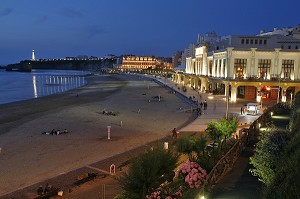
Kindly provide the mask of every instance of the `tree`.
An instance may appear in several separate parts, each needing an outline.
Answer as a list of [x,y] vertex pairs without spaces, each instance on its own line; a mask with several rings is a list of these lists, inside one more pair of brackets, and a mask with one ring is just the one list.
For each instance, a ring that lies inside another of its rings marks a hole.
[[249,169],[253,176],[258,176],[258,179],[263,182],[266,186],[268,186],[273,182],[277,169],[277,165],[280,158],[280,156],[283,152],[286,145],[288,141],[288,132],[284,131],[275,131],[271,132],[267,132],[259,137],[260,141],[257,144],[255,151],[254,156],[250,157],[250,162],[254,167],[253,169]]
[[220,142],[222,138],[222,133],[220,125],[221,124],[215,121],[212,121],[207,124],[207,127],[205,131],[213,141],[213,149],[215,145],[215,143],[220,143]]
[[200,136],[201,137],[196,137],[195,140],[195,150],[199,155],[201,152],[204,157],[205,153],[205,149],[207,146],[207,141],[206,137]]
[[[222,135],[224,139],[225,144],[227,139],[227,138],[231,136],[234,132],[236,132],[238,124],[238,121],[236,117],[232,117],[227,119],[225,118],[221,119],[220,123],[218,127],[219,127]],[[223,146],[223,141],[222,144]]]
[[136,199],[145,198],[146,195],[151,193],[159,187],[163,183],[167,181],[171,182],[175,174],[174,171],[177,166],[179,156],[173,153],[169,150],[156,148],[147,151],[136,158],[130,167],[128,173],[125,173],[119,180],[122,187],[125,192],[125,195],[129,198]]
[[283,198],[300,198],[300,192],[299,188],[300,182],[300,169],[299,171],[300,163],[300,134],[296,134],[289,143],[279,161],[277,167],[277,171],[270,185],[265,188],[264,193],[264,198],[272,199]]

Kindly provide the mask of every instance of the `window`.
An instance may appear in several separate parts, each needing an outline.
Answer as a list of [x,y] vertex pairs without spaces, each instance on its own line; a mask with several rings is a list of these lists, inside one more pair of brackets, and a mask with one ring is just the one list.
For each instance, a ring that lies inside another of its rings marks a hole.
[[258,77],[261,78],[265,79],[269,76],[270,76],[271,60],[272,59],[259,59],[258,62]]
[[281,45],[281,49],[284,49],[284,45]]
[[258,40],[256,38],[255,40],[255,44],[258,44]]
[[241,42],[241,44],[244,44],[244,39],[242,39]]
[[259,43],[260,46],[262,44],[262,40],[260,38]]
[[296,44],[295,49],[298,49],[298,45],[297,46]]
[[244,74],[246,70],[247,59],[235,59],[234,62],[234,71],[236,78],[242,79],[244,76]]
[[283,78],[286,79],[291,79],[291,74],[294,73],[294,60],[282,60],[282,68]]
[[249,44],[249,39],[246,39],[246,44]]
[[250,44],[253,44],[253,39],[251,39],[250,42]]
[[288,49],[291,49],[291,45],[290,46],[289,44]]
[[267,43],[267,40],[264,40],[264,45],[268,44]]

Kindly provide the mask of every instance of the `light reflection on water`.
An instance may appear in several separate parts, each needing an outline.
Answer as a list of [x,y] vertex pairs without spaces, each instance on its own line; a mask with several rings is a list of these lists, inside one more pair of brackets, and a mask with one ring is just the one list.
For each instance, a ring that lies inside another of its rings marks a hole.
[[0,104],[29,99],[41,97],[67,91],[87,84],[83,75],[90,74],[90,72],[84,71],[57,70],[34,70],[30,73],[10,72],[0,71]]
[[85,81],[83,76],[70,76],[58,75],[54,76],[50,75],[33,75],[32,78],[33,89],[33,93],[35,98],[43,96],[50,95],[62,92],[76,88],[84,85]]

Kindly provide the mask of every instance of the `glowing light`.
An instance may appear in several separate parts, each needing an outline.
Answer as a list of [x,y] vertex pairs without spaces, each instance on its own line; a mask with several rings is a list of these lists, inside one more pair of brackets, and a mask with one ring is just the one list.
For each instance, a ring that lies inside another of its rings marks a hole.
[[34,94],[34,98],[37,98],[38,97],[37,90],[36,80],[36,76],[34,74],[33,78],[33,82]]
[[272,117],[274,113],[272,112],[270,112],[270,114]]

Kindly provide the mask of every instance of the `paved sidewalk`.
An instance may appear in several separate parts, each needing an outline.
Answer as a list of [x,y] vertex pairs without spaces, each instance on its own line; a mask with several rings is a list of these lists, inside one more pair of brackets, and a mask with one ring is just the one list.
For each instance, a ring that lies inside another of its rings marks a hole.
[[[208,105],[207,110],[203,110],[203,114],[197,117],[193,122],[182,128],[177,130],[180,132],[203,132],[206,128],[208,121],[216,121],[226,116],[226,97],[223,95],[216,95],[216,96],[205,93],[200,93],[200,96],[197,91],[192,89],[193,88],[185,87],[187,88],[186,92],[183,92],[182,89],[179,90],[176,88],[184,86],[181,84],[177,84],[167,78],[156,77],[156,78],[152,77],[156,80],[164,84],[173,89],[178,93],[185,96],[188,101],[190,96],[194,101],[203,102],[206,100]],[[236,102],[229,102],[228,107],[228,115],[234,115],[238,116],[239,124],[240,125],[250,124],[258,118],[261,114],[260,112],[257,116],[251,115],[240,115],[240,108],[245,104],[249,102],[254,102],[252,101],[245,101],[239,100]]]

